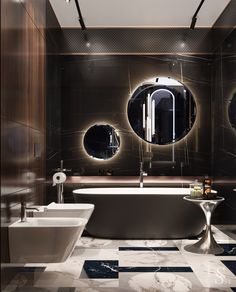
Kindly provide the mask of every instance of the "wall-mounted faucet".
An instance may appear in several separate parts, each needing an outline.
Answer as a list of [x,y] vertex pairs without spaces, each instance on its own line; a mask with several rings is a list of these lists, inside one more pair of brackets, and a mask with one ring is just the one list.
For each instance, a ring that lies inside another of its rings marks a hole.
[[140,188],[144,187],[143,186],[143,177],[148,175],[143,169],[143,162],[140,162],[140,169],[139,184]]
[[23,201],[21,203],[21,222],[27,222],[27,210],[35,210],[39,211],[40,210],[36,208],[26,207],[26,203],[27,202]]

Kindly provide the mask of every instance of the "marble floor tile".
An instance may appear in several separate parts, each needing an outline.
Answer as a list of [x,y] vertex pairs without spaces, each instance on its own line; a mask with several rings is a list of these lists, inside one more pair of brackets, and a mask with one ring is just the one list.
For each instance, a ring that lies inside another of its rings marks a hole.
[[162,247],[166,246],[169,247],[173,247],[175,246],[175,242],[174,244],[173,240],[124,240],[122,245],[119,246],[126,246],[123,244],[126,244],[127,246],[136,247]]
[[82,287],[76,287],[74,291],[75,292],[114,292],[112,291],[117,292],[115,291],[121,292],[122,290],[118,287],[112,287],[112,289],[111,291],[111,287],[84,287],[80,288]]
[[89,249],[96,248],[94,249],[103,248],[107,248],[111,246],[112,242],[112,240],[108,239],[102,239],[89,237],[85,236],[86,237],[82,237],[77,241],[76,246],[86,248],[91,248]]
[[76,247],[73,252],[71,258],[72,258],[76,261],[82,261],[87,259],[100,260],[108,260],[110,259],[117,260],[119,256],[119,252],[117,247],[117,249],[104,249],[94,248],[90,249],[81,247]]
[[55,272],[62,275],[67,278],[72,280],[77,279],[78,279],[81,273],[83,267],[84,261],[78,260],[77,258],[73,258],[73,262],[72,260],[67,261],[64,263],[57,264],[59,263],[52,264],[48,264],[46,269],[45,272]]
[[[224,232],[223,228],[221,231],[220,226],[216,227],[217,226],[212,226],[212,230],[214,234],[214,237],[218,244],[219,243],[234,243],[235,241],[235,239],[231,237],[225,232]],[[236,228],[235,229],[236,231]]]
[[127,246],[135,246],[140,247],[145,246],[149,247],[168,246],[168,247],[175,246],[173,240],[150,240],[146,239],[134,240],[114,240],[103,239],[88,237],[81,237],[76,244],[77,247],[81,247],[85,248],[96,249],[100,248],[107,249],[113,249],[118,248],[122,246],[124,247]]
[[151,291],[149,292],[161,291],[165,292],[174,291],[184,292],[191,291],[200,291],[202,287],[201,283],[199,281],[193,273],[161,273],[157,272],[155,273],[124,273],[120,274],[120,285],[121,291],[131,291],[146,292]]
[[118,261],[110,260],[104,260],[100,261],[94,260],[86,260],[84,263],[83,269],[81,273],[80,278],[99,279],[118,279],[119,277],[119,263]]
[[236,226],[233,227],[235,228],[228,228],[224,230],[224,229],[221,230],[228,236],[235,241],[236,241]]
[[235,276],[221,261],[214,257],[205,256],[205,257],[200,256],[198,257],[191,257],[185,256],[186,261],[190,264],[189,265],[204,287],[209,288],[217,288],[232,287],[236,286],[236,278]]
[[34,283],[34,287],[79,287],[83,288],[96,287],[118,287],[119,283],[118,279],[96,279],[80,278],[80,274],[77,278],[72,278],[71,275],[66,274],[64,273],[50,272],[46,272],[41,275],[41,277]]
[[119,254],[119,266],[126,267],[134,266],[135,267],[141,267],[146,266],[150,267],[167,266],[173,267],[177,266],[179,267],[188,266],[188,264],[184,258],[179,251],[158,251],[154,250],[150,251],[133,251],[127,250],[129,251],[120,251]]
[[3,291],[8,292],[84,292],[114,292],[119,291],[123,292],[130,291],[150,292],[165,291],[177,291],[182,292],[186,291],[213,292],[223,291],[228,292],[236,291],[236,256],[235,252],[236,244],[236,225],[220,225],[211,227],[217,242],[223,246],[226,251],[220,255],[201,255],[188,252],[184,249],[185,246],[196,242],[196,239],[171,240],[122,240],[100,239],[89,237],[83,237],[77,242],[74,250],[70,257],[63,263],[15,265],[10,264],[9,268],[14,269],[17,274]]

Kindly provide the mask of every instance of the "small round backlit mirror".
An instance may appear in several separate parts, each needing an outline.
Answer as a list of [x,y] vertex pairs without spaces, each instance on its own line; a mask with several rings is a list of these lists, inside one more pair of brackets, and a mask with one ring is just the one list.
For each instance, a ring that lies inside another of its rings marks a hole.
[[106,160],[111,158],[118,152],[120,145],[120,139],[114,128],[112,126],[105,124],[101,124],[97,125],[97,124],[88,129],[84,137],[84,147],[89,156],[90,156],[97,159]]

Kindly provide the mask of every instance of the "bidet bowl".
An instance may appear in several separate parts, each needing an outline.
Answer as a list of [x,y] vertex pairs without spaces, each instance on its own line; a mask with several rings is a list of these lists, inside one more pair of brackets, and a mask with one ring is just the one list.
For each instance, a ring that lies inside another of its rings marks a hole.
[[43,211],[39,212],[34,212],[33,215],[35,217],[64,217],[83,218],[89,220],[90,217],[94,209],[94,204],[77,204],[71,203],[73,204],[68,203],[62,204],[54,203],[54,202],[47,205],[49,206],[44,206]]
[[27,222],[21,222],[20,220],[10,225],[8,230],[9,232],[9,239],[10,261],[13,263],[49,263],[62,262],[66,260],[73,250],[74,247],[77,240],[81,235],[87,222],[87,219],[81,218],[65,218],[61,217],[59,218],[53,217],[55,218],[27,218]]

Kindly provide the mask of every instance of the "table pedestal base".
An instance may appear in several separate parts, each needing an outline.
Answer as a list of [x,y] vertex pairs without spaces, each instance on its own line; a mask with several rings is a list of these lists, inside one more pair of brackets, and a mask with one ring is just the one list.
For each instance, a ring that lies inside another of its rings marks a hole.
[[216,199],[207,200],[203,199],[194,199],[188,196],[183,198],[186,200],[194,203],[199,206],[203,210],[206,220],[206,229],[205,233],[201,239],[193,245],[189,245],[184,247],[185,250],[193,253],[202,254],[220,254],[224,252],[224,249],[218,245],[214,238],[212,234],[211,227],[211,217],[213,212],[217,205],[223,201],[225,199],[221,197],[217,197]]
[[201,254],[220,254],[224,252],[224,249],[218,245],[213,236],[211,230],[209,230],[207,229],[205,233],[201,239],[197,242],[194,244],[185,246],[184,248],[186,251]]

